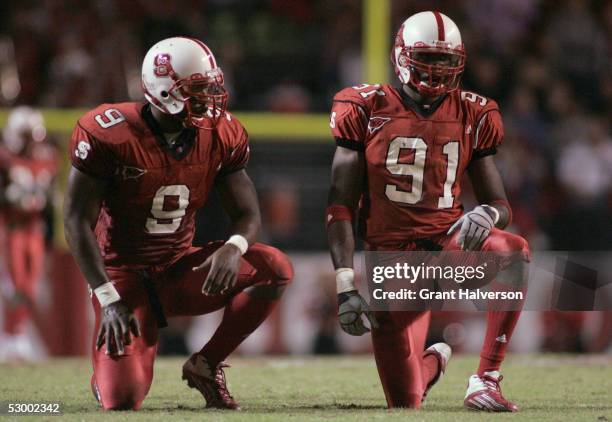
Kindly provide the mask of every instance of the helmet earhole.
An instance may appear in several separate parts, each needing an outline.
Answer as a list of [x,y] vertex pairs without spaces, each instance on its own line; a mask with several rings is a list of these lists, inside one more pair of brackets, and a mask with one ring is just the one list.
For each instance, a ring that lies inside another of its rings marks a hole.
[[168,92],[164,90],[165,91],[161,91],[160,95],[164,98],[166,98],[170,95],[169,94]]

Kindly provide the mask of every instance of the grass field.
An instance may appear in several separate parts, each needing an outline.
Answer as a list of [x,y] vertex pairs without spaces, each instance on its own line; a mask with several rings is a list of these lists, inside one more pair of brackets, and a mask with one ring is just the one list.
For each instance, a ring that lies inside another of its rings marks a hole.
[[[423,409],[418,412],[403,410],[387,411],[373,362],[369,357],[310,358],[284,358],[233,359],[227,374],[232,392],[242,405],[242,413],[202,410],[202,399],[196,391],[188,389],[180,379],[180,368],[184,359],[160,358],[157,362],[154,384],[140,412],[103,413],[99,411],[89,389],[90,366],[88,361],[80,359],[54,360],[43,364],[20,366],[0,366],[0,401],[35,402],[61,402],[64,416],[45,418],[56,422],[60,419],[73,421],[108,420],[151,421],[172,419],[180,420],[241,421],[407,421],[480,421],[501,420],[612,421],[612,356],[587,356],[541,355],[537,356],[516,356],[509,358],[504,367],[506,378],[502,384],[505,395],[518,403],[523,410],[518,414],[479,414],[462,409],[462,400],[466,381],[477,361],[476,357],[464,356],[454,357],[443,380],[433,389]],[[16,417],[16,421],[37,420],[42,418]]]

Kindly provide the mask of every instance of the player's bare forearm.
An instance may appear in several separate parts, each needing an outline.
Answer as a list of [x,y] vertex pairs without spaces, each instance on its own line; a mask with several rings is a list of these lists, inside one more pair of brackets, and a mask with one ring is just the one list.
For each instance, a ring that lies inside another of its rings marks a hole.
[[338,221],[328,227],[328,241],[333,264],[335,269],[342,268],[353,268],[353,257],[355,245],[353,230],[352,225],[347,221]]
[[[208,271],[202,287],[202,293],[208,295],[223,293],[232,288],[236,284],[241,254],[246,252],[248,246],[256,242],[258,237],[261,225],[261,219],[256,192],[252,182],[245,170],[239,170],[217,179],[216,184],[224,208],[232,220],[232,237],[197,267],[193,267],[193,271]],[[242,245],[246,238],[247,245]],[[236,234],[238,238],[232,241]]]
[[229,174],[217,180],[216,185],[218,189],[221,199],[224,208],[232,220],[232,234],[238,234],[244,237],[250,245],[256,242],[261,228],[261,218],[256,191],[252,182],[245,170],[240,170]]
[[[336,205],[346,207],[350,212],[354,213],[361,195],[364,181],[365,165],[363,153],[342,147],[337,147],[332,165],[331,185],[328,200],[328,206]],[[353,257],[355,246],[354,234],[352,221],[340,220],[331,223],[328,227],[328,241],[331,257],[335,268],[353,268]]]
[[338,320],[342,329],[350,335],[359,336],[371,330],[364,323],[362,315],[368,319],[371,327],[378,327],[374,314],[370,312],[367,303],[359,293],[354,283],[353,257],[355,246],[355,241],[352,216],[355,212],[364,187],[365,165],[365,158],[362,152],[337,146],[332,165],[331,187],[328,198],[328,206],[326,219],[330,252],[336,273],[336,283],[338,306]]
[[72,253],[76,261],[92,290],[101,285],[110,281],[105,271],[102,257],[92,229],[97,221],[103,194],[106,188],[106,182],[89,176],[72,167],[69,175],[64,204],[64,222],[65,236]]
[[510,210],[503,204],[507,204],[507,198],[502,179],[494,160],[493,156],[487,156],[471,162],[468,168],[468,172],[477,200],[482,204],[487,204],[495,208],[499,213],[499,218],[495,227],[503,228],[508,225],[510,217]]

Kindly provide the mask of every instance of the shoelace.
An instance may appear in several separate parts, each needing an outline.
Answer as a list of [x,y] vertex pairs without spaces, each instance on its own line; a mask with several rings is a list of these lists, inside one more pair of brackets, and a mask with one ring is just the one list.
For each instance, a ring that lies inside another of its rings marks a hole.
[[480,377],[482,381],[488,389],[492,389],[496,391],[501,393],[501,389],[499,384],[502,380],[504,376],[501,375],[496,379],[487,375],[482,375],[484,376]]
[[233,400],[233,396],[229,392],[226,385],[226,380],[223,368],[228,368],[231,366],[225,362],[221,362],[215,370],[215,374],[214,381],[217,387],[220,394],[225,401]]

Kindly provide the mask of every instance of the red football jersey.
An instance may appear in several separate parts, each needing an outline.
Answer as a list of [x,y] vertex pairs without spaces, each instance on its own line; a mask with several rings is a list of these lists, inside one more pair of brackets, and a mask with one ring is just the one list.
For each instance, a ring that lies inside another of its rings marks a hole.
[[367,186],[363,193],[360,212],[366,228],[365,239],[370,244],[379,245],[435,236],[445,232],[462,214],[460,195],[462,177],[471,161],[495,153],[503,137],[503,124],[496,102],[472,92],[454,91],[427,108],[418,105],[399,89],[389,85],[360,85],[342,90],[334,96],[330,125],[338,146],[363,151],[366,159]]
[[40,217],[42,212],[47,205],[51,195],[50,191],[52,182],[57,172],[57,157],[53,148],[45,144],[36,144],[29,147],[24,154],[15,154],[0,146],[0,205],[7,222],[29,221]]
[[203,206],[216,178],[244,168],[249,158],[248,135],[236,118],[228,113],[220,119],[214,130],[190,129],[183,131],[185,143],[180,147],[170,148],[161,136],[148,106],[141,103],[122,103],[118,104],[103,104],[80,118],[73,132],[69,152],[72,165],[82,172],[94,177],[108,180],[110,184],[102,205],[95,232],[106,266],[127,266],[134,268],[169,264],[177,260],[191,245],[194,235],[196,211]]

